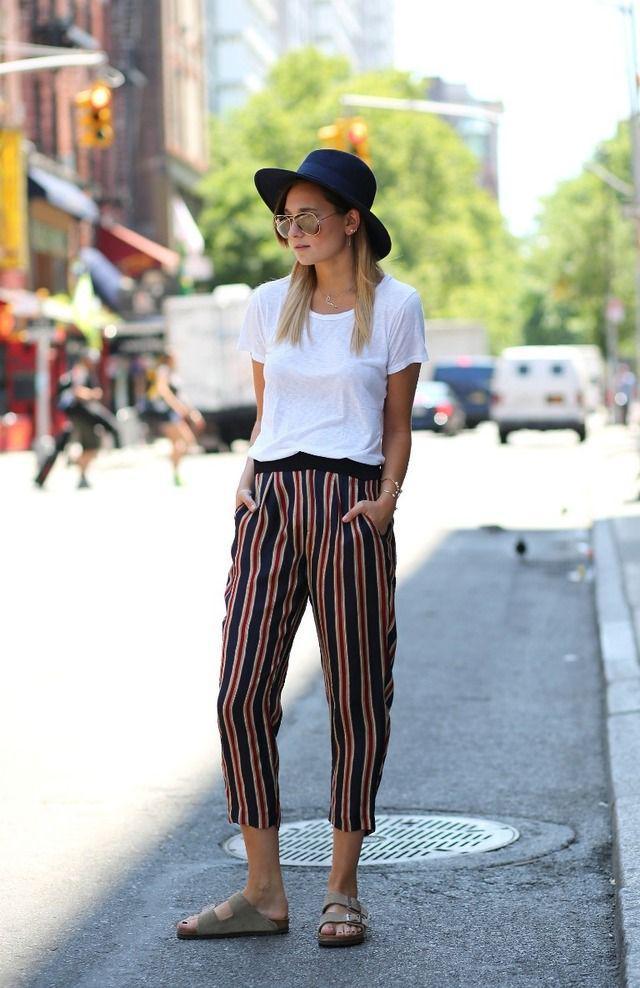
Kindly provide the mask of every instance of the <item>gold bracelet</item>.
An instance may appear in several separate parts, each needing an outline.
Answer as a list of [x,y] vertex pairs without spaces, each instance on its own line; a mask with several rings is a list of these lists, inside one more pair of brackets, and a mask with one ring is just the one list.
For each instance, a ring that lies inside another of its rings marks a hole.
[[390,477],[382,477],[381,482],[382,484],[385,480],[389,480],[394,486],[395,490],[395,496],[397,497],[401,492],[402,494],[402,489],[399,483],[394,479]]
[[393,497],[395,501],[396,500],[398,496],[397,492],[385,488],[381,488],[381,493],[386,493]]

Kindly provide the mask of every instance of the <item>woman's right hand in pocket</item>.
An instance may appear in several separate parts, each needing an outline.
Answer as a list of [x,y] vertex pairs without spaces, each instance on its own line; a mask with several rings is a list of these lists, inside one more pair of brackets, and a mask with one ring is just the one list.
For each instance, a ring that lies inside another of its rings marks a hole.
[[248,488],[239,488],[236,493],[236,502],[235,506],[236,510],[243,504],[251,511],[256,510],[257,506],[254,500],[253,491]]

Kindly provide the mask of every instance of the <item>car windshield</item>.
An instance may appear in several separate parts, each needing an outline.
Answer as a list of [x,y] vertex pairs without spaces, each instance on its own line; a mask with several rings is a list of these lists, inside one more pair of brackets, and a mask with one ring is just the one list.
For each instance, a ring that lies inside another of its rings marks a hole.
[[419,382],[416,391],[416,397],[432,400],[443,400],[450,397],[450,392],[448,386],[442,383],[441,382],[429,382]]
[[454,385],[463,384],[487,385],[492,377],[493,371],[493,364],[487,364],[457,365],[452,364],[440,364],[435,367],[434,372],[434,379],[448,382]]

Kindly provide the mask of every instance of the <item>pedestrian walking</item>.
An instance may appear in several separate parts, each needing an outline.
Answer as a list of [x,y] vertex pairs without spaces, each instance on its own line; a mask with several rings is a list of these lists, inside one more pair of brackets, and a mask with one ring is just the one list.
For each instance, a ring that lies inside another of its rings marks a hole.
[[375,830],[375,802],[389,739],[396,632],[394,604],[396,555],[392,520],[410,457],[412,405],[421,362],[427,359],[421,303],[415,290],[383,272],[378,263],[392,248],[388,232],[371,210],[376,190],[374,174],[360,158],[329,149],[310,152],[297,171],[263,168],[254,176],[258,192],[274,214],[276,238],[294,252],[291,276],[260,286],[252,295],[238,345],[252,356],[257,408],[249,455],[237,489],[232,563],[226,586],[218,714],[229,821],[240,825],[248,856],[248,880],[242,892],[177,924],[180,938],[278,934],[288,931],[288,905],[279,863],[278,830],[281,821],[276,737],[282,717],[281,696],[292,642],[309,599],[314,613],[331,724],[332,775],[329,818],[333,828],[333,856],[317,939],[322,946],[349,946],[364,941],[368,912],[358,898],[357,869],[363,838]]
[[628,363],[621,363],[618,367],[615,377],[614,384],[614,409],[615,421],[620,424],[627,425],[629,421],[629,415],[632,403],[636,399],[637,384],[636,377]]
[[148,421],[158,423],[160,431],[171,443],[170,457],[173,469],[173,478],[175,486],[182,486],[182,479],[180,473],[180,463],[190,447],[197,443],[196,433],[204,428],[204,420],[199,410],[190,407],[180,395],[180,381],[177,374],[175,357],[171,351],[165,351],[160,356],[151,377],[141,416]]
[[56,460],[71,438],[76,438],[82,448],[80,455],[76,461],[79,471],[78,488],[90,488],[87,474],[88,468],[97,455],[105,433],[110,433],[116,448],[121,446],[117,419],[102,402],[103,394],[95,370],[99,355],[98,351],[88,349],[82,353],[72,368],[61,376],[58,382],[57,397],[58,406],[68,419],[70,424],[62,429],[52,452],[42,465],[35,479],[35,484],[42,488]]

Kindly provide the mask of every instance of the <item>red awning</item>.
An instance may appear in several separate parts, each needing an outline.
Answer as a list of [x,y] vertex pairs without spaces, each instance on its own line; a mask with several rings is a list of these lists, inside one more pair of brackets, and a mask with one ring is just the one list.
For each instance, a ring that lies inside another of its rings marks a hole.
[[127,276],[136,278],[150,268],[161,268],[170,274],[176,274],[180,261],[179,255],[174,251],[147,238],[119,224],[97,227],[96,247]]

